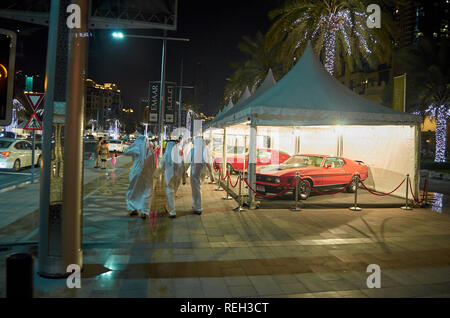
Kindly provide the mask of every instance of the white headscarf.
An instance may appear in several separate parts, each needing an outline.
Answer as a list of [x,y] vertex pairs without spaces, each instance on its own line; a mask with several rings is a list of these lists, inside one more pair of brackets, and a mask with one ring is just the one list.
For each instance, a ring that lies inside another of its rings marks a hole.
[[130,172],[130,176],[131,178],[131,174],[135,175],[141,172],[144,166],[144,162],[148,154],[147,153],[147,139],[145,136],[141,135],[136,138],[132,145],[125,149],[124,154],[133,156],[133,163],[132,168]]
[[166,184],[168,185],[173,177],[181,177],[181,170],[180,170],[182,162],[182,157],[179,152],[178,143],[172,140],[167,142],[165,152],[162,159],[163,163],[162,164],[164,168],[165,178]]

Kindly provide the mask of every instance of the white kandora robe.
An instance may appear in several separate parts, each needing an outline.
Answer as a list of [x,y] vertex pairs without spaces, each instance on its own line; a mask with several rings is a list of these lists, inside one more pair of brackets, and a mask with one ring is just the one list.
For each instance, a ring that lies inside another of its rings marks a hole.
[[206,165],[204,152],[206,147],[205,146],[202,137],[195,137],[193,142],[193,146],[188,157],[191,170],[191,179],[190,179],[192,195],[192,207],[193,211],[198,212],[202,212],[201,196],[201,192],[202,172]]
[[124,154],[132,156],[133,161],[129,176],[129,186],[126,195],[127,209],[130,211],[137,210],[144,214],[149,215],[151,204],[153,185],[153,175],[155,168],[155,155],[153,149],[149,149],[147,145],[148,142],[146,136],[139,136],[132,145],[125,149]]
[[164,172],[165,185],[165,189],[169,207],[169,214],[173,216],[176,215],[175,208],[174,198],[184,174],[183,158],[180,154],[178,144],[174,141],[168,141],[166,147],[164,155],[161,161],[160,169]]

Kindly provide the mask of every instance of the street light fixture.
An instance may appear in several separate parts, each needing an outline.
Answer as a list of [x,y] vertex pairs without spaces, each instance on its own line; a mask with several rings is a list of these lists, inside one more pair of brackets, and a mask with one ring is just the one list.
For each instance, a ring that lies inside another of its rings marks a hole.
[[[167,37],[167,30],[164,30],[164,36],[155,36],[139,35],[125,34],[121,32],[117,31],[112,33],[113,38],[118,39],[123,39],[125,36],[131,38],[155,39],[159,40],[163,40],[162,53],[161,71],[160,92],[160,96],[158,118],[158,124],[160,139],[161,144],[163,140],[164,122],[163,118],[164,116],[164,103],[165,95],[164,97],[165,81],[165,76],[166,52],[167,40],[171,40],[188,42],[190,40],[186,38],[179,38]],[[147,101],[150,103],[150,96]]]
[[124,38],[124,34],[121,32],[113,32],[112,35],[114,38],[120,39]]

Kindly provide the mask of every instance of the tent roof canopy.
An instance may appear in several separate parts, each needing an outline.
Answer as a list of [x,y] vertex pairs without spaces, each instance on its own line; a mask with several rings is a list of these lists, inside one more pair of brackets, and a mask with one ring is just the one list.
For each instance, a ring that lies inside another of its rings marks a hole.
[[357,94],[343,85],[325,70],[323,66],[313,53],[310,42],[297,64],[273,87],[246,103],[241,107],[234,107],[215,122],[214,126],[227,126],[246,121],[250,118],[257,125],[283,126],[320,125],[381,125],[416,124],[421,122],[421,117],[396,111],[390,108],[375,103]]
[[273,76],[273,72],[270,68],[264,80],[252,96],[247,86],[244,92],[237,103],[233,106],[231,99],[229,105],[224,108],[223,112],[221,111],[217,114],[215,118],[210,124],[213,124],[215,122],[228,115],[228,112],[235,112],[237,111],[261,95],[274,86],[276,82]]

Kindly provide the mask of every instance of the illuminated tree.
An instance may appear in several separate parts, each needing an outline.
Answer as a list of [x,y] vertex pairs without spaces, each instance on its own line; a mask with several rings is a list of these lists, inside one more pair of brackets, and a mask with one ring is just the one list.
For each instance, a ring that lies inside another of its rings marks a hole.
[[355,65],[362,69],[363,60],[371,64],[377,61],[390,61],[392,25],[388,15],[383,15],[380,29],[367,27],[368,12],[366,13],[367,5],[365,1],[351,0],[289,0],[283,7],[270,12],[269,17],[275,20],[267,35],[267,45],[271,47],[281,42],[281,48],[278,57],[283,63],[285,70],[289,70],[305,49],[307,42],[311,41],[314,51],[320,56],[326,70],[333,75],[336,70],[341,70],[343,61],[348,69],[352,71]]
[[449,44],[448,40],[439,43],[434,40],[426,38],[421,38],[417,45],[406,48],[400,51],[396,59],[400,69],[407,74],[407,104],[409,108],[413,107],[417,109],[417,113],[430,116],[431,119],[436,118],[436,141],[435,162],[446,162],[447,126],[450,115],[450,77]]
[[247,86],[252,94],[265,78],[270,68],[272,70],[276,79],[281,70],[280,66],[276,61],[276,48],[267,49],[265,46],[265,37],[261,32],[257,32],[255,40],[247,36],[244,36],[238,46],[239,50],[247,56],[247,60],[243,62],[237,62],[230,64],[234,71],[231,77],[227,79],[228,82],[225,88],[224,100],[228,103],[229,99],[231,98],[235,104],[244,91]]

